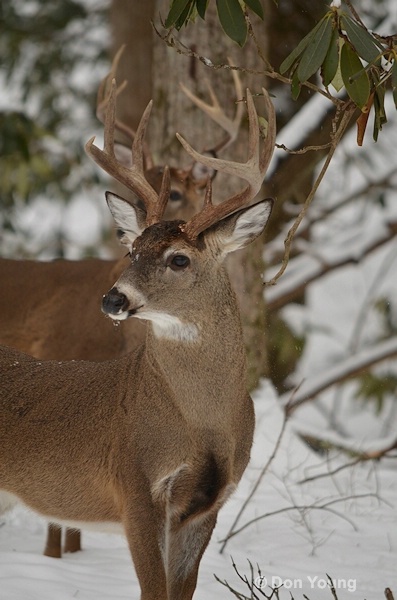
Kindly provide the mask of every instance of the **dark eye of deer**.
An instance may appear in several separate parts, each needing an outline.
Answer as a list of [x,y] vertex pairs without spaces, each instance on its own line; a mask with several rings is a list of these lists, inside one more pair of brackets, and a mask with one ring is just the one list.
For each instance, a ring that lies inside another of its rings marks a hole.
[[176,271],[177,270],[181,270],[186,268],[190,263],[190,259],[186,256],[181,254],[178,254],[173,256],[169,259],[168,264],[172,270]]
[[182,200],[182,195],[179,191],[175,190],[171,190],[169,198],[172,201],[178,201]]

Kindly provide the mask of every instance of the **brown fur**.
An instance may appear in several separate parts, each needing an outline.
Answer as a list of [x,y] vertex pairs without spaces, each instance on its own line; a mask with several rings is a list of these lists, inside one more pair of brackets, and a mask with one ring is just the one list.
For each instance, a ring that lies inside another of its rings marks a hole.
[[[40,359],[102,361],[120,357],[138,346],[145,340],[146,329],[144,322],[133,319],[116,327],[110,319],[106,319],[100,310],[102,296],[118,278],[128,264],[128,260],[123,258],[111,261],[91,259],[77,261],[59,260],[48,262],[0,259],[0,275],[2,290],[0,297],[0,343],[11,346]],[[171,193],[176,200],[169,201],[165,218],[190,218],[200,204],[203,181],[194,179],[191,170],[171,169]],[[61,558],[60,533],[57,527],[49,525],[44,555]],[[66,530],[65,551],[75,551],[81,549],[80,534],[77,530]],[[156,166],[145,173],[149,182],[156,191],[160,189],[164,167]]]
[[[102,363],[41,361],[9,348],[0,348],[0,489],[14,495],[34,510],[55,521],[121,524],[126,534],[141,588],[141,600],[191,600],[195,588],[200,560],[209,541],[219,509],[238,483],[248,462],[254,427],[253,405],[245,386],[245,354],[236,301],[222,263],[226,247],[235,248],[234,233],[240,215],[233,215],[203,234],[206,242],[191,243],[167,224],[146,229],[136,241],[136,254],[113,288],[125,294],[130,307],[139,316],[138,298],[143,310],[174,316],[180,320],[181,339],[170,337],[168,327],[147,328],[146,343],[123,357]],[[190,257],[188,268],[175,271],[166,266],[169,250]],[[259,202],[249,214],[257,235],[264,227],[265,215],[258,213]],[[195,324],[198,334],[197,339],[183,338],[183,323]],[[242,246],[241,231],[247,228],[246,217],[236,238]],[[147,250],[147,256],[138,256],[138,249]],[[258,214],[263,222],[259,228],[256,222]],[[157,247],[151,254],[148,249],[151,245]]]

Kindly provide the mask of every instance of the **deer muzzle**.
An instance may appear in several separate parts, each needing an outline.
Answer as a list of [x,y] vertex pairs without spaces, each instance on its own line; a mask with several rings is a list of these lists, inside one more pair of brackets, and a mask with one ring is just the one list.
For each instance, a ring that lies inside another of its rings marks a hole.
[[103,296],[102,301],[102,312],[103,312],[113,318],[120,319],[125,319],[136,311],[129,311],[129,301],[126,295],[118,291],[117,287],[113,287],[108,293]]

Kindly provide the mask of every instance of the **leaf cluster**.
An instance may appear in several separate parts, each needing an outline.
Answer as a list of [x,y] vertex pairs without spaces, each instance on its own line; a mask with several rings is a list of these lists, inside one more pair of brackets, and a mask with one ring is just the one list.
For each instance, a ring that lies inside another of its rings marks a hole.
[[386,396],[396,396],[397,388],[397,378],[394,374],[390,373],[380,376],[369,372],[360,376],[359,381],[359,386],[356,392],[355,397],[374,404],[376,413],[380,414],[382,410]]
[[[95,89],[90,90],[90,83],[75,76],[84,65],[100,64],[101,60],[107,60],[105,44],[96,35],[90,36],[90,30],[97,31],[105,21],[105,8],[102,1],[95,9],[89,9],[79,0],[63,0],[59,3],[48,0],[15,0],[0,3],[0,51],[2,58],[2,81],[6,87],[19,91],[15,105],[0,111],[0,181],[2,192],[3,219],[12,219],[11,208],[15,202],[29,202],[44,192],[65,200],[81,187],[81,179],[70,177],[71,163],[78,166],[85,158],[83,143],[79,136],[83,115],[93,114]],[[56,139],[62,139],[62,146],[56,143]],[[80,111],[74,111],[77,104]]]
[[34,121],[22,112],[11,111],[0,113],[0,185],[2,192],[1,205],[6,211],[17,202],[25,202],[43,191],[47,185],[54,182],[57,189],[58,195],[62,196],[62,187],[56,184],[68,175],[70,170],[70,164],[67,158],[63,153],[55,152],[46,145],[48,136],[45,130],[39,127]]
[[[263,19],[264,15],[263,8],[260,0],[215,0],[219,21],[226,35],[243,48],[247,38],[248,26],[245,16],[246,11],[250,10]],[[198,16],[204,20],[210,0],[172,0],[165,22],[165,27],[168,28],[174,27],[178,30]],[[276,4],[279,0],[274,0]]]
[[331,7],[317,24],[301,41],[280,66],[280,74],[290,72],[292,95],[294,99],[298,98],[302,85],[320,70],[323,83],[326,88],[331,85],[338,91],[344,87],[351,101],[363,112],[358,122],[359,129],[358,142],[361,145],[369,114],[373,106],[375,113],[373,137],[376,140],[383,125],[387,120],[384,105],[386,87],[390,79],[395,103],[397,109],[397,37],[383,38],[369,31],[364,25],[343,9]]

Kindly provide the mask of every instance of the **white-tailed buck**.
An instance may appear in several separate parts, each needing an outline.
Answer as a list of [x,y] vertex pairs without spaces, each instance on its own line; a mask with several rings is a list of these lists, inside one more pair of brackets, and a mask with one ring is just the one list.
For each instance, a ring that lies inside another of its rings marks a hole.
[[[227,254],[247,245],[261,234],[271,213],[271,199],[247,206],[259,191],[274,147],[275,124],[273,108],[264,90],[269,124],[267,138],[261,149],[258,121],[252,97],[247,90],[249,121],[249,159],[243,164],[199,155],[179,136],[189,154],[209,167],[243,178],[249,185],[219,205],[212,205],[210,180],[203,208],[189,220],[163,221],[163,214],[170,195],[169,170],[165,167],[161,192],[157,193],[145,178],[142,147],[151,105],[146,109],[133,142],[133,165],[128,169],[115,160],[113,139],[115,83],[106,115],[104,151],[97,148],[90,139],[86,150],[103,169],[127,185],[144,202],[145,210],[107,192],[107,201],[130,257],[129,264],[102,301],[102,311],[113,319],[123,320],[134,317],[148,322],[145,342],[137,349],[119,359],[102,363],[41,361],[9,348],[1,348],[0,488],[8,506],[18,500],[54,522],[75,526],[119,529],[126,534],[141,589],[141,600],[190,600],[194,594],[200,560],[213,532],[219,509],[236,487],[249,461],[254,425],[253,405],[246,388],[245,354],[237,305],[223,262]],[[84,307],[79,316],[83,320],[88,316]]]
[[[2,291],[0,298],[0,343],[11,346],[40,359],[104,361],[117,358],[127,353],[144,341],[146,332],[144,322],[132,319],[116,329],[110,319],[104,319],[100,309],[102,296],[130,263],[127,258],[112,261],[93,259],[74,261],[60,260],[48,262],[0,259],[0,276]],[[208,173],[214,173],[213,166],[201,168],[201,163],[194,162],[187,168],[170,168],[171,189],[165,215],[167,219],[189,219],[197,210],[202,199]],[[219,105],[213,90],[209,88],[213,105],[205,104],[185,88],[184,93],[226,131],[226,137],[219,142],[213,150],[217,152],[236,139],[244,109],[242,101],[238,102],[234,118],[229,119]],[[116,118],[113,127],[115,134],[124,138],[114,145],[120,168],[132,168],[131,146],[136,133]],[[147,144],[142,142],[143,174],[148,186],[159,192],[164,170],[163,165],[155,165]],[[121,50],[116,56],[109,76],[104,79],[98,91],[97,114],[100,121],[104,123],[106,110],[110,96],[111,83],[116,72]],[[46,556],[61,557],[61,530],[54,526],[49,529],[45,549]],[[77,529],[66,532],[65,551],[74,551],[80,549],[80,537]],[[242,89],[238,76],[233,72],[237,101],[242,99]],[[142,201],[134,195],[134,188],[129,188],[132,202]],[[116,95],[124,90],[123,83],[118,89]]]

